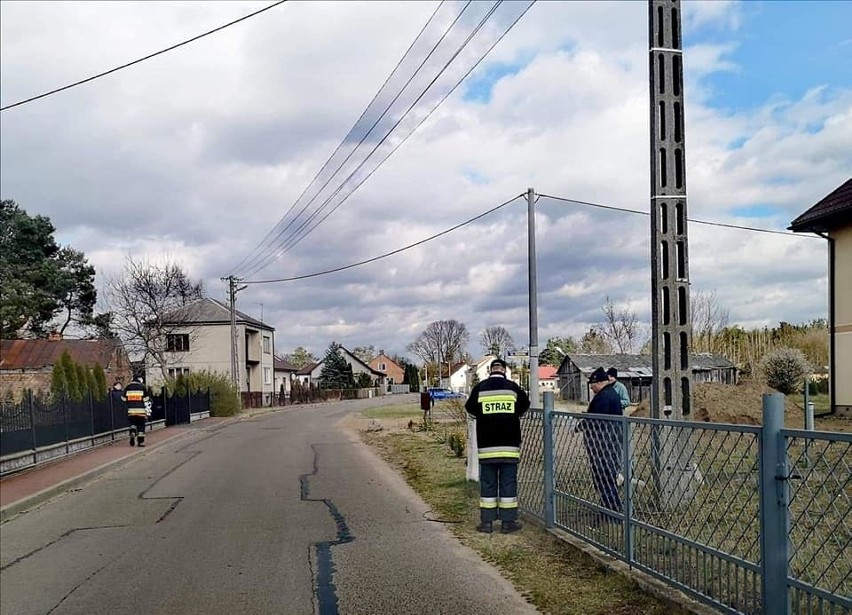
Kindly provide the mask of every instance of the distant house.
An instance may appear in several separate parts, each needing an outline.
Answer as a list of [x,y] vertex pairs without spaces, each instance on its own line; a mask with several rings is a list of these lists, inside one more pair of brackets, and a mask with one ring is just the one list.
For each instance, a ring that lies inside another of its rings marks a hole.
[[387,384],[401,384],[404,379],[404,368],[388,356],[381,350],[378,356],[369,362],[369,367],[375,371],[383,373],[386,378]]
[[[375,386],[385,388],[387,383],[385,374],[372,368],[343,346],[339,346],[338,352],[352,368],[353,375],[357,380],[359,373],[365,373],[369,374],[375,383]],[[308,386],[312,383],[318,386],[324,362],[324,359],[318,362],[308,365],[301,369],[296,373],[296,377],[302,385]]]
[[841,376],[852,374],[852,282],[852,195],[852,177],[791,222],[789,229],[795,232],[808,232],[816,234],[828,240],[829,316],[830,346],[829,350],[830,394],[833,412],[852,416],[852,379]]
[[557,384],[557,368],[549,365],[541,365],[538,370],[539,388],[540,391],[555,391]]
[[[490,373],[489,371],[491,362],[498,357],[495,355],[485,355],[478,360],[474,366],[472,366],[472,370],[476,375],[479,382],[489,377]],[[512,379],[512,369],[509,365],[506,370],[506,376],[508,379]]]
[[[230,309],[223,303],[211,298],[203,298],[165,316],[165,323],[172,326],[166,340],[165,365],[161,366],[150,356],[146,363],[146,383],[153,386],[163,383],[163,376],[172,377],[198,371],[207,371],[229,375],[231,371],[231,326]],[[238,385],[241,393],[260,394],[268,399],[274,391],[274,328],[238,310],[236,316],[238,370]]]
[[131,364],[121,343],[116,340],[81,340],[63,339],[60,334],[53,334],[47,339],[26,339],[0,340],[0,397],[9,394],[16,399],[20,398],[24,390],[29,389],[46,392],[50,390],[53,366],[67,349],[72,361],[84,366],[91,367],[97,364],[103,368],[108,387],[118,380],[126,384],[132,377]]
[[[557,377],[558,396],[563,399],[587,403],[590,399],[589,375],[598,367],[610,368],[615,367],[618,372],[618,380],[626,386],[632,403],[638,403],[650,397],[653,378],[652,359],[650,355],[605,354],[570,354],[565,356],[556,373]],[[733,385],[737,382],[737,369],[735,365],[723,357],[715,355],[698,354],[692,356],[692,374],[695,382],[716,382]]]
[[274,389],[274,394],[279,395],[283,391],[284,395],[289,398],[293,381],[299,369],[290,363],[283,357],[273,355]]
[[449,380],[449,388],[455,392],[460,393],[469,393],[471,386],[470,382],[471,366],[464,362],[459,362],[454,364],[450,367]]

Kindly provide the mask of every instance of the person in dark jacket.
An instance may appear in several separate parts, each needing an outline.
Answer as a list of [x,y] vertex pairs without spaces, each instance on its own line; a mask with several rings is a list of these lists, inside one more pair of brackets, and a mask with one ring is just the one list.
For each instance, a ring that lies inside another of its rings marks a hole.
[[475,386],[465,404],[465,410],[476,419],[476,431],[480,469],[480,523],[476,529],[481,532],[489,533],[493,532],[493,521],[500,519],[502,533],[510,533],[520,530],[521,526],[518,522],[517,471],[520,455],[521,433],[519,418],[530,408],[530,400],[526,392],[514,382],[506,378],[506,362],[498,358],[492,361],[489,368],[490,376]]
[[[584,434],[584,444],[591,468],[593,480],[601,499],[601,506],[615,512],[621,512],[622,506],[618,490],[617,479],[622,457],[622,431],[620,423],[613,421],[585,418],[579,428]],[[597,414],[615,416],[623,416],[623,410],[620,398],[604,369],[600,366],[588,377],[594,396],[588,406],[587,414]]]
[[122,399],[126,405],[128,420],[130,427],[129,431],[130,435],[129,442],[131,447],[138,443],[139,447],[145,447],[145,437],[146,421],[150,414],[150,400],[141,381],[141,378],[135,378],[123,391]]

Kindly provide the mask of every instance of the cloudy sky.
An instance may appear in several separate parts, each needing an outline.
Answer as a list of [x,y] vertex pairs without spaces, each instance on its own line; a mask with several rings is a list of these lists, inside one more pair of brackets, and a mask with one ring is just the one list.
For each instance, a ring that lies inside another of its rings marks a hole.
[[[432,2],[289,2],[235,26],[128,69],[0,114],[0,191],[31,213],[50,216],[60,241],[83,251],[102,277],[119,273],[124,258],[172,259],[206,282],[211,297],[226,298],[221,276],[248,273],[239,264],[305,202],[300,196],[343,140],[344,148],[364,134],[347,135],[386,80],[438,6]],[[538,2],[424,123],[347,199],[302,239],[294,235],[281,257],[245,278],[251,282],[310,274],[378,256],[440,232],[533,188],[539,193],[645,211],[650,199],[646,3]],[[852,60],[852,2],[727,2],[684,2],[683,13],[689,215],[694,219],[783,231],[792,219],[847,179],[852,169]],[[401,353],[432,320],[457,318],[472,332],[471,353],[479,354],[478,333],[488,325],[506,326],[519,346],[527,344],[526,205],[521,199],[469,225],[404,253],[345,271],[292,282],[253,284],[239,294],[238,308],[276,326],[276,350],[284,353],[301,344],[320,356],[331,340]],[[0,3],[0,98],[3,106],[146,55],[266,6],[249,2],[5,2]],[[540,198],[537,205],[539,338],[581,334],[601,321],[605,297],[629,306],[647,323],[650,314],[649,217]],[[748,327],[826,317],[826,243],[809,236],[785,236],[690,224],[690,272],[693,289],[715,292],[735,323]],[[461,62],[484,50],[513,16],[511,7],[488,23]],[[447,74],[461,76],[467,69],[451,66]],[[401,125],[413,129],[424,113]],[[331,178],[329,191],[344,181]]]

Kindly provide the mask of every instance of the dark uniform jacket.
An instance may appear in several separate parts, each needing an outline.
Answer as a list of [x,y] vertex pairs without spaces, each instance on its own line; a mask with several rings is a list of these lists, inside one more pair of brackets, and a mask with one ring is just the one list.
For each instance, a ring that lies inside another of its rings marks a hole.
[[130,382],[124,390],[122,397],[126,403],[127,412],[128,416],[147,416],[148,413],[145,401],[148,399],[144,385],[138,382]]
[[[607,455],[617,455],[621,446],[621,425],[618,421],[598,420],[590,418],[583,420],[579,429],[584,432],[587,446],[600,453]],[[598,392],[591,401],[588,407],[587,414],[598,414],[618,416],[623,416],[623,410],[618,392],[614,389],[613,384],[609,384]]]
[[519,418],[530,408],[530,401],[527,393],[514,382],[501,375],[492,375],[474,387],[465,405],[466,411],[476,419],[476,430],[479,462],[517,462],[520,457],[521,431]]

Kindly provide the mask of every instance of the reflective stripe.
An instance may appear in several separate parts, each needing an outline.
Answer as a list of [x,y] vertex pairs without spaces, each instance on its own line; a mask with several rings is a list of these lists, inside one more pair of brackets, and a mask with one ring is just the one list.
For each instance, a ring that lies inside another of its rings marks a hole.
[[147,416],[147,412],[146,409],[142,408],[143,409],[128,409],[127,413],[129,417],[130,416]]
[[498,507],[498,505],[495,498],[480,498],[480,505],[479,503],[480,508],[489,509],[494,509]]
[[478,454],[478,459],[482,460],[487,459],[498,459],[502,458],[509,459],[520,459],[520,451],[516,450],[514,452],[506,451],[485,452],[481,451]]
[[498,505],[499,508],[518,508],[518,503],[517,498],[500,498]]
[[517,394],[513,390],[509,389],[502,389],[498,390],[479,391],[479,397],[480,401],[483,397],[502,396],[511,396],[513,400],[517,398]]
[[144,393],[140,391],[129,391],[125,394],[127,401],[142,401],[143,399]]
[[490,402],[515,402],[517,398],[514,394],[509,395],[500,393],[502,394],[496,395],[491,394],[485,395],[480,392],[479,398],[480,403]]

